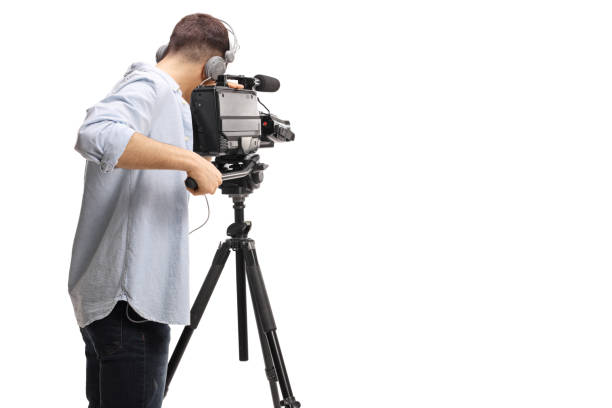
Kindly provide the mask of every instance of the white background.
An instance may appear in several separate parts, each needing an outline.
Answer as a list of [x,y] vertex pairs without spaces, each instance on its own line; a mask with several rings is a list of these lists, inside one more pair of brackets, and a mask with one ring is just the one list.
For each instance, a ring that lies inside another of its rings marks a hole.
[[[281,91],[261,97],[272,111],[291,121],[297,140],[260,153],[269,166],[263,186],[247,201],[246,215],[251,220],[294,392],[304,407],[608,407],[612,405],[611,251],[612,240],[611,147],[612,70],[610,10],[606,1],[526,1],[318,2],[199,2],[193,1],[5,2],[0,6],[1,70],[0,108],[2,261],[0,406],[86,407],[84,349],[67,291],[67,275],[83,185],[84,159],[72,149],[86,109],[104,96],[133,61],[151,61],[182,15],[205,11],[232,23],[242,46],[228,72],[249,75],[264,73],[280,78]],[[251,337],[251,362],[238,363],[233,268],[231,260],[171,386],[164,407],[271,406],[255,332]],[[230,199],[217,193],[211,200],[211,221],[191,237],[192,297],[197,292],[232,214]],[[190,201],[193,227],[206,216],[204,199]],[[173,327],[173,344],[181,328]]]

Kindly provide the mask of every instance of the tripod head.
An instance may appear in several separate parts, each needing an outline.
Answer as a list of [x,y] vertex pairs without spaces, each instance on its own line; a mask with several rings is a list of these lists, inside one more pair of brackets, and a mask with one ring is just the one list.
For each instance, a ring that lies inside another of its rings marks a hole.
[[222,174],[223,182],[220,187],[222,194],[233,196],[247,196],[260,186],[263,181],[264,176],[263,172],[269,165],[259,162],[260,158],[258,154],[253,153],[248,155],[235,157],[227,156],[220,156],[216,158],[214,164]]
[[[233,196],[239,196],[246,197],[263,183],[263,172],[269,165],[259,162],[260,158],[258,154],[252,153],[245,155],[236,155],[238,156],[228,155],[218,156],[213,163],[222,174],[223,181],[220,187],[222,194]],[[197,184],[194,179],[189,177],[185,181],[186,186],[193,189],[197,189]]]

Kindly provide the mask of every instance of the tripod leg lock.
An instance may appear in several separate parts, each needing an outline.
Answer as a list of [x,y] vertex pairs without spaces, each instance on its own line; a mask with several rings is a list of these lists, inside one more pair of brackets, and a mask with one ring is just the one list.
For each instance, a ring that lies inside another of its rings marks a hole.
[[267,378],[270,382],[274,381],[274,382],[278,381],[276,370],[273,366],[272,368],[264,370],[266,371],[266,374]]
[[288,397],[286,398],[280,402],[281,407],[296,408],[300,408],[301,406],[300,402],[299,402],[294,398],[296,397]]

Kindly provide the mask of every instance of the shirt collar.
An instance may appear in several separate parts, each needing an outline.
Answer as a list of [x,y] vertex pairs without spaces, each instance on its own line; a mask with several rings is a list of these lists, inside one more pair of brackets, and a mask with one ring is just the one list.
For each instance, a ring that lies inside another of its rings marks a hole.
[[143,62],[136,62],[131,65],[126,73],[127,74],[131,72],[136,70],[141,71],[152,72],[156,73],[162,77],[166,81],[173,91],[177,92],[182,97],[182,92],[178,83],[169,74],[162,70],[156,67],[149,63]]

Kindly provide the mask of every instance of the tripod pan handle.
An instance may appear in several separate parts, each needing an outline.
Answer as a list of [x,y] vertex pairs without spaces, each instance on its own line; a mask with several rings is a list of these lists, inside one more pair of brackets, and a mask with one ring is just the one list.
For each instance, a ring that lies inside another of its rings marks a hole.
[[199,190],[198,189],[198,185],[194,178],[188,177],[185,180],[185,186],[195,191]]

